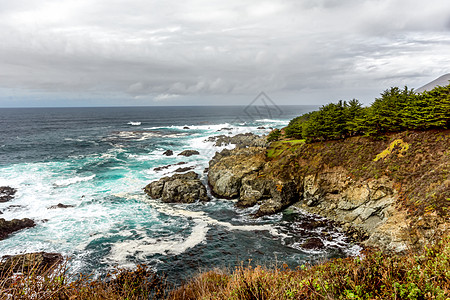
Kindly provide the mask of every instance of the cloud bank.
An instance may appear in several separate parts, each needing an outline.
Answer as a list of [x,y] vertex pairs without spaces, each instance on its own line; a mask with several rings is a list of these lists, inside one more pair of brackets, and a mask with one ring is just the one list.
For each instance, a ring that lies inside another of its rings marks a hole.
[[206,104],[237,104],[253,97],[263,90],[283,104],[312,104],[357,97],[369,102],[384,89],[393,85],[420,86],[450,70],[450,6],[442,0],[378,0],[224,1],[174,0],[158,1],[65,0],[51,1],[14,0],[0,2],[0,87],[0,106],[13,106],[19,98],[34,104],[38,98],[70,98],[70,105],[82,105],[86,99],[99,99],[96,103],[104,105],[117,104],[114,99],[119,99],[123,105]]

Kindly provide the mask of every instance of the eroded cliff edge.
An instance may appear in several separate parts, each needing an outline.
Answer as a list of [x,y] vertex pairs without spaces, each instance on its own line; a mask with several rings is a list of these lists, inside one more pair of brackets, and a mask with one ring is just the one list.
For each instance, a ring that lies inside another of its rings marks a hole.
[[363,240],[365,246],[375,246],[387,251],[402,251],[411,248],[421,247],[424,243],[432,241],[447,233],[449,229],[450,183],[450,129],[421,132],[406,132],[391,134],[380,140],[363,137],[354,137],[339,141],[331,141],[308,144],[301,141],[286,141],[274,142],[268,147],[254,147],[225,150],[216,154],[210,162],[209,171],[209,183],[214,194],[221,197],[238,199],[237,205],[243,207],[259,205],[257,216],[276,213],[291,205],[295,205],[338,222]]

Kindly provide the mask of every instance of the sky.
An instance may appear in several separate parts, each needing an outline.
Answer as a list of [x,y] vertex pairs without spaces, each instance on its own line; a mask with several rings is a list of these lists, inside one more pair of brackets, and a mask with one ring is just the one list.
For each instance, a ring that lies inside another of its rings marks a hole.
[[417,88],[450,71],[450,6],[446,0],[281,0],[276,1],[252,0],[207,0],[163,1],[141,0],[16,0],[0,2],[0,107],[198,105],[247,105],[263,90],[276,104],[307,104],[318,105],[341,100],[358,99],[368,105],[387,88],[394,86]]

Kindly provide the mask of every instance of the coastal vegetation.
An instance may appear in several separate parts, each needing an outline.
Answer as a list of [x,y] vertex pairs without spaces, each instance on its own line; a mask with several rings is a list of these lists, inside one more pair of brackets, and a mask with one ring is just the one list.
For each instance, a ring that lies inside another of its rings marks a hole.
[[271,267],[242,265],[232,270],[216,269],[200,273],[185,284],[177,287],[167,282],[164,277],[158,276],[147,267],[140,265],[134,270],[117,269],[103,279],[93,279],[89,276],[75,276],[70,274],[64,265],[39,272],[36,267],[25,270],[25,274],[12,277],[10,270],[2,270],[0,277],[0,298],[5,299],[158,299],[180,300],[213,299],[270,299],[274,300],[281,299],[428,299],[447,300],[450,296],[450,238],[445,238],[436,244],[427,246],[419,253],[409,253],[409,255],[392,255],[372,250],[366,250],[361,257],[353,257],[331,260],[315,266],[302,265],[293,270],[284,265]]

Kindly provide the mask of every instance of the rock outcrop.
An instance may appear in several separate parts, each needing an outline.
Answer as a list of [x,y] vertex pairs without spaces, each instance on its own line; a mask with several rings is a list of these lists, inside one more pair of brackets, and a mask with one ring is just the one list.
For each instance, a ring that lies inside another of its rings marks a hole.
[[144,190],[152,199],[160,199],[164,202],[169,203],[175,202],[186,203],[192,203],[198,200],[205,201],[209,200],[205,186],[201,182],[197,173],[192,171],[182,174],[176,174],[170,177],[164,177],[147,185]]
[[215,142],[214,145],[219,147],[224,146],[231,144],[235,145],[237,148],[256,147],[263,147],[267,146],[267,142],[266,138],[252,133],[247,133],[243,134],[240,134],[233,136],[220,135],[211,137],[206,140],[208,142]]
[[21,230],[21,229],[33,227],[36,225],[34,221],[30,219],[26,218],[20,219],[15,219],[8,221],[3,218],[0,218],[0,240],[7,238],[11,233]]
[[177,155],[180,156],[184,156],[188,157],[194,155],[198,155],[200,154],[199,151],[195,150],[185,150],[183,151]]
[[167,150],[163,152],[163,155],[168,156],[172,156],[173,155],[173,151],[171,150]]
[[55,205],[48,207],[48,209],[52,209],[65,208],[70,208],[74,207],[74,205],[70,205],[59,203],[56,205]]
[[3,256],[0,263],[0,273],[5,274],[12,273],[22,273],[26,274],[32,272],[37,275],[41,274],[46,271],[52,269],[63,262],[63,258],[61,254],[55,253],[38,252],[36,253],[31,253],[9,256]]
[[0,189],[0,202],[5,202],[9,201],[13,199],[17,191],[16,189],[8,186],[1,186]]

